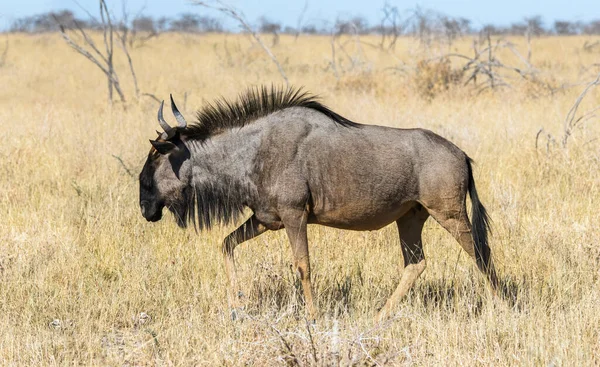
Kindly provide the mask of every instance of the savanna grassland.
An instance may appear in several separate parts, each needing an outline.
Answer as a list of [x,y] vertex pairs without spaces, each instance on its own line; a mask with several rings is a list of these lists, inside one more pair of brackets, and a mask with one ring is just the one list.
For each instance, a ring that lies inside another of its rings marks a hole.
[[[477,269],[453,238],[431,219],[423,232],[428,267],[389,322],[373,328],[373,318],[395,287],[402,271],[402,257],[395,225],[376,232],[351,232],[319,227],[309,227],[315,292],[322,315],[312,327],[305,321],[300,287],[291,268],[291,254],[285,232],[270,232],[236,249],[240,285],[245,295],[247,316],[243,321],[230,321],[220,243],[231,228],[219,228],[207,233],[179,230],[169,214],[159,223],[147,223],[139,213],[137,177],[155,135],[157,102],[146,95],[135,99],[126,59],[117,51],[116,67],[128,101],[108,106],[106,78],[97,67],[68,47],[58,34],[27,35],[11,34],[5,63],[0,68],[0,122],[3,139],[0,160],[0,365],[335,365],[572,365],[600,365],[600,117],[591,115],[583,119],[563,145],[565,117],[584,87],[599,74],[600,51],[583,51],[584,36],[533,38],[530,62],[537,72],[528,80],[505,70],[510,87],[480,90],[467,81],[468,75],[451,76],[464,62],[459,60],[443,65],[421,62],[448,52],[471,54],[472,38],[459,39],[452,45],[424,45],[410,38],[400,39],[394,51],[380,51],[377,36],[364,36],[337,50],[334,70],[329,36],[282,36],[272,48],[292,83],[320,95],[327,106],[354,121],[391,126],[428,128],[454,142],[476,160],[475,174],[479,195],[493,219],[491,246],[506,297],[492,297]],[[189,122],[204,103],[221,95],[232,98],[252,84],[283,84],[275,65],[248,36],[164,34],[131,51],[141,90],[166,100],[172,92]],[[580,104],[577,118],[600,105],[600,90],[591,89]],[[524,69],[526,62],[504,48],[498,55],[504,63]],[[528,53],[524,38],[511,38],[521,56]]]

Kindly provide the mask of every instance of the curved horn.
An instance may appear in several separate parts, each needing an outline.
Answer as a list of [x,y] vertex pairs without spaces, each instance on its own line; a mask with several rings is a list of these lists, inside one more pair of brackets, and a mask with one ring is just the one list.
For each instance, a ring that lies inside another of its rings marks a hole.
[[185,128],[187,127],[187,123],[185,119],[178,109],[177,108],[173,99],[172,94],[170,94],[170,98],[172,111],[175,116],[176,119],[180,128]]
[[171,126],[165,121],[163,115],[163,111],[164,101],[162,101],[158,111],[158,121],[161,127],[162,127],[166,134],[166,138],[169,138],[173,136],[175,132]]

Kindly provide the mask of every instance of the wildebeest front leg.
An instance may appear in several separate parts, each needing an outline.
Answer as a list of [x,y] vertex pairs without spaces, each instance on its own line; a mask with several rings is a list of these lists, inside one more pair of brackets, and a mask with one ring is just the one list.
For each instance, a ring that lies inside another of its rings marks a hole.
[[418,205],[402,217],[396,221],[399,233],[404,263],[404,269],[401,278],[397,287],[377,316],[376,322],[381,322],[392,313],[395,308],[400,301],[408,292],[416,280],[425,269],[426,265],[421,237],[422,229],[425,222],[429,216],[428,212],[422,206]]
[[306,310],[309,320],[314,321],[316,316],[316,312],[312,292],[312,286],[310,276],[310,264],[307,234],[307,221],[308,213],[305,211],[300,211],[291,213],[282,218],[291,245],[294,263],[294,267],[300,279],[302,284]]
[[229,305],[232,311],[232,317],[234,320],[237,316],[237,311],[241,306],[240,297],[238,294],[239,290],[237,282],[237,278],[234,259],[234,250],[237,245],[243,242],[253,238],[265,232],[267,229],[254,215],[238,228],[228,235],[224,240],[222,248],[228,281],[227,293]]

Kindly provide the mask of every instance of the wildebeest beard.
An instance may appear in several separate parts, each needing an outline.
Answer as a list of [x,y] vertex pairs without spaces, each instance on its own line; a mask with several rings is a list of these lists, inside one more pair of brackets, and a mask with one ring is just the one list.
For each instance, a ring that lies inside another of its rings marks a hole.
[[244,211],[244,204],[247,200],[246,191],[242,187],[226,179],[222,179],[219,183],[208,182],[186,188],[183,193],[181,198],[169,206],[169,210],[174,214],[177,224],[182,228],[186,228],[190,221],[198,230],[209,230],[214,224],[229,224],[239,219]]

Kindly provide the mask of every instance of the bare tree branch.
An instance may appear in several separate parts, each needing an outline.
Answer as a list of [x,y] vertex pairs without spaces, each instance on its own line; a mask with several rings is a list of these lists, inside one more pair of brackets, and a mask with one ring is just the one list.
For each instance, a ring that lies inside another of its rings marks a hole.
[[104,62],[104,63],[108,64],[108,61],[104,55],[99,50],[93,41],[92,37],[88,37],[87,33],[84,31],[79,22],[75,20],[74,23],[84,39],[84,40],[96,53]]
[[213,5],[203,1],[193,1],[193,4],[220,11],[225,14],[238,21],[243,28],[253,36],[253,37],[259,44],[277,67],[281,76],[284,80],[287,86],[289,86],[289,81],[282,67],[275,56],[271,51],[264,43],[260,37],[258,33],[253,30],[243,16],[240,11],[227,4],[226,4],[219,0],[215,2],[220,5]]
[[112,154],[112,158],[113,157],[118,161],[125,171],[130,177],[135,178],[135,176],[132,170],[126,165],[121,157],[116,155]]
[[94,52],[96,56],[81,45],[77,44],[68,34],[64,25],[55,17],[56,22],[60,25],[61,36],[69,46],[95,64],[107,77],[108,91],[108,99],[110,104],[112,104],[113,88],[116,90],[121,102],[125,103],[125,97],[122,91],[118,77],[113,65],[113,55],[114,51],[113,42],[113,34],[114,30],[108,9],[104,0],[99,0],[100,13],[103,31],[103,38],[105,46],[105,54],[100,50],[91,37],[90,38],[81,25],[77,22],[74,23],[78,31],[83,38],[85,45]]
[[562,141],[563,148],[567,145],[568,140],[577,124],[591,115],[600,108],[600,107],[597,107],[577,119],[575,119],[576,114],[580,104],[589,90],[596,86],[600,84],[600,75],[599,73],[595,80],[589,83],[576,100],[574,104],[568,112],[564,122],[564,133]]
[[331,42],[330,40],[331,46],[332,58],[331,62],[331,66],[336,80],[339,80],[340,77],[336,66],[336,61],[335,44],[335,40],[336,36],[335,29],[333,29],[331,33]]
[[160,99],[153,94],[149,93],[141,93],[141,96],[147,96],[153,99],[158,103],[162,102],[161,101]]
[[110,78],[111,76],[108,71],[93,55],[83,48],[74,42],[68,35],[65,30],[64,26],[61,25],[60,28],[61,34],[66,43],[78,52],[87,58],[96,65]]
[[295,40],[297,40],[301,32],[302,22],[308,8],[308,0],[305,0],[305,3],[303,8],[298,18],[296,28],[295,36]]
[[117,37],[119,38],[121,47],[127,58],[131,75],[132,75],[134,86],[135,91],[136,99],[139,99],[140,95],[137,78],[134,68],[132,59],[128,49],[128,45],[127,40],[129,33],[129,29],[127,25],[128,21],[128,14],[125,8],[125,5],[123,5],[123,27],[120,33],[117,30]]
[[[106,52],[107,64],[108,70],[110,75],[115,75],[114,71],[113,60],[113,28],[109,13],[106,5],[105,0],[99,0],[100,10],[100,14],[103,26],[103,33],[104,41]],[[114,78],[108,78],[109,101],[112,103],[113,81]]]

